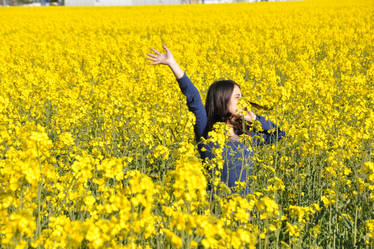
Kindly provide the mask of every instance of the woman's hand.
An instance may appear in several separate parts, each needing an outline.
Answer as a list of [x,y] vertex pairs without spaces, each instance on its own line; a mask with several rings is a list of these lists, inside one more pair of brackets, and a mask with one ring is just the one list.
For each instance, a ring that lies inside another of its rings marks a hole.
[[162,46],[166,52],[167,53],[163,54],[156,50],[152,48],[152,51],[156,54],[148,53],[146,54],[150,57],[146,57],[146,59],[153,61],[153,62],[149,64],[154,65],[161,64],[168,65],[177,79],[179,79],[183,77],[184,73],[183,71],[177,63],[174,58],[170,50],[164,45],[162,45]]
[[162,45],[162,46],[166,52],[165,54],[160,53],[160,52],[155,49],[152,48],[152,51],[156,54],[148,53],[146,54],[150,57],[147,57],[145,58],[154,62],[150,63],[152,65],[162,64],[171,66],[175,61],[171,52],[165,45]]
[[244,117],[243,116],[244,120],[248,121],[252,123],[256,120],[256,115],[251,111],[247,111],[247,113]]

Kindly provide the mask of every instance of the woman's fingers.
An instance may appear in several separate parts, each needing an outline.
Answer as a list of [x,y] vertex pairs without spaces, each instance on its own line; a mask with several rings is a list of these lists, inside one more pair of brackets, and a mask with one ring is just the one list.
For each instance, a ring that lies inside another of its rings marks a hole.
[[157,58],[157,56],[153,54],[149,53],[146,54],[149,56],[155,58]]
[[148,64],[153,65],[154,65],[162,63],[157,59],[155,58],[150,58],[148,57],[146,58],[150,60],[153,61]]
[[150,60],[155,61],[158,59],[156,58],[150,57],[146,57],[146,59]]
[[160,55],[162,54],[158,51],[152,48],[150,49],[158,55]]
[[166,52],[170,52],[170,50],[165,46],[167,45],[162,45],[162,46]]
[[149,56],[145,58],[152,61],[154,61],[149,65],[162,64],[166,64],[167,60],[167,53],[168,53],[170,53],[169,49],[164,45],[161,46],[166,50],[166,54],[163,54],[158,51],[155,49],[151,48],[151,50],[156,54],[148,53],[146,54]]

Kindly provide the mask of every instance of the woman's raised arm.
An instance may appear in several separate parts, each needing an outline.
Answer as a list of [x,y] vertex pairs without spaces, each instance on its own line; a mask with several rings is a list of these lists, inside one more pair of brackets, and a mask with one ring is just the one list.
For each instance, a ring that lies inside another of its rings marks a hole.
[[152,61],[151,65],[155,65],[160,64],[168,65],[174,74],[176,78],[182,93],[186,96],[188,109],[194,113],[196,120],[194,128],[196,141],[199,142],[205,131],[207,123],[207,117],[205,108],[203,104],[199,93],[197,89],[179,66],[173,57],[173,56],[169,49],[164,45],[163,47],[167,53],[163,54],[153,48],[152,51],[156,54],[147,53],[148,57],[146,58]]

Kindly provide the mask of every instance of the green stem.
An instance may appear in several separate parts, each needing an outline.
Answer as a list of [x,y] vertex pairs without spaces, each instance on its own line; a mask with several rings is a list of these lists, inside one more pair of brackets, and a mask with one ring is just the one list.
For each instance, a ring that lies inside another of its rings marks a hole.
[[[37,239],[40,237],[41,231],[41,219],[40,215],[41,205],[41,197],[42,179],[42,173],[41,175],[42,169],[42,164],[41,164],[39,151],[38,144],[36,144],[37,152],[37,156],[39,165],[40,175],[40,179],[38,183],[37,196],[37,222],[36,220],[37,229],[35,235],[35,239]],[[40,248],[40,245],[38,245],[38,248]]]
[[356,205],[355,210],[355,217],[354,228],[353,235],[354,233],[353,240],[353,246],[356,247],[357,233],[357,222],[358,212],[358,208]]

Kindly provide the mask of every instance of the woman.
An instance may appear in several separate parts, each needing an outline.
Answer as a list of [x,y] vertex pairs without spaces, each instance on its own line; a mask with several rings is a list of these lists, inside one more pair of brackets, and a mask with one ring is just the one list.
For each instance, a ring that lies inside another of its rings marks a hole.
[[[235,186],[240,182],[245,182],[245,189],[240,192],[245,195],[249,190],[249,179],[252,163],[251,158],[253,154],[246,145],[239,143],[239,136],[244,133],[252,136],[252,145],[260,145],[272,143],[280,139],[286,134],[274,124],[263,117],[256,115],[251,111],[245,111],[247,115],[240,115],[240,110],[238,110],[238,101],[242,96],[239,85],[230,80],[223,80],[214,82],[209,88],[206,100],[206,106],[203,105],[199,92],[177,63],[169,49],[164,44],[163,47],[167,53],[163,54],[153,48],[152,51],[156,54],[147,53],[147,59],[151,60],[151,65],[163,64],[168,65],[174,74],[181,90],[186,97],[189,110],[194,113],[196,120],[194,129],[200,155],[203,159],[207,158],[211,159],[216,156],[212,153],[213,148],[218,146],[211,143],[205,144],[201,143],[202,138],[208,138],[208,132],[213,131],[213,125],[217,122],[225,122],[230,128],[227,134],[229,142],[225,146],[222,156],[224,160],[223,168],[221,174],[221,180],[231,189],[231,193],[236,192]],[[247,129],[249,127],[241,124],[245,121],[252,123],[257,120],[260,122],[262,127],[262,132]],[[250,103],[256,107],[262,107],[256,104]]]

